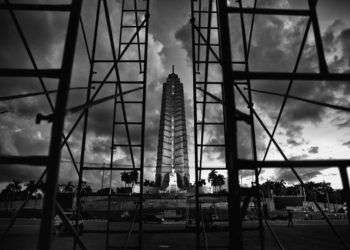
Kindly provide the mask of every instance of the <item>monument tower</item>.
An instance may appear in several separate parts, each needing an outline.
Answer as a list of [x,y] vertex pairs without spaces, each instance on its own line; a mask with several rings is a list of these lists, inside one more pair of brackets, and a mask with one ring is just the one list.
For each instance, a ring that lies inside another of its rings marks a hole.
[[163,189],[171,189],[169,191],[188,188],[189,183],[189,177],[188,154],[187,143],[186,124],[184,98],[183,85],[180,81],[178,75],[174,73],[174,65],[172,68],[172,73],[168,76],[167,80],[163,85],[162,101],[161,108],[159,133],[156,172],[156,184]]

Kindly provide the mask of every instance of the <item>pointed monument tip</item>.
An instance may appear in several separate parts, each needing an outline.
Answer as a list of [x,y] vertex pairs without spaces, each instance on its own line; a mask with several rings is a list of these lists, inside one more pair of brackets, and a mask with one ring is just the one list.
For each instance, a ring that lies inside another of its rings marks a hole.
[[172,65],[171,70],[171,71],[168,76],[169,77],[173,78],[173,77],[177,78],[178,76],[175,72],[175,65]]

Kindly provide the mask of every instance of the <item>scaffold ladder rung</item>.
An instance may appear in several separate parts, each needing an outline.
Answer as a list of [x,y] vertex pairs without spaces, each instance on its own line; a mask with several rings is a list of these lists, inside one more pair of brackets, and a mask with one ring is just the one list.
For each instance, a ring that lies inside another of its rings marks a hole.
[[33,77],[52,78],[60,78],[62,73],[61,69],[36,69],[38,70],[32,69],[26,69],[16,68],[18,69],[12,68],[0,68],[0,77]]
[[129,122],[123,122],[117,121],[116,120],[115,125],[123,125],[127,124],[130,125],[141,125],[144,123],[140,122],[131,122],[127,121]]
[[137,168],[129,167],[131,168],[121,167],[112,167],[114,168],[106,167],[83,167],[83,170],[98,170],[115,171],[139,171],[140,169],[141,168]]
[[146,28],[146,26],[145,25],[141,26],[131,25],[125,25],[121,26],[122,29],[135,28]]
[[71,11],[71,5],[67,4],[35,4],[15,3],[11,3],[7,4],[5,3],[1,3],[0,5],[0,9],[3,10],[12,10],[31,11],[49,11],[60,12],[58,11],[66,12]]
[[142,145],[140,144],[113,144],[113,146],[114,148],[119,147],[142,147]]
[[121,11],[126,12],[148,12],[148,10],[144,9],[124,9]]
[[23,156],[5,155],[1,155],[0,158],[0,164],[14,164],[27,165],[40,166],[44,166],[48,164],[48,160],[49,160],[48,156]]

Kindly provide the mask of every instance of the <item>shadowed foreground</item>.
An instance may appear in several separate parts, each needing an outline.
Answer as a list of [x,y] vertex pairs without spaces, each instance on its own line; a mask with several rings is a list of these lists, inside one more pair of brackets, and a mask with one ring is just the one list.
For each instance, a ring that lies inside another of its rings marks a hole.
[[[288,228],[285,221],[272,222],[272,226],[275,232],[286,249],[303,249],[308,250],[315,247],[317,250],[336,249],[342,249],[336,238],[331,232],[328,226],[321,221],[304,221],[296,222],[296,226],[292,228]],[[186,228],[182,222],[177,224],[145,224],[144,245],[144,249],[150,250],[157,249],[174,249],[178,250],[187,249],[195,249],[195,233],[179,233],[174,231]],[[25,219],[19,219],[4,243],[0,248],[4,250],[35,250],[39,226],[39,220]],[[104,249],[105,236],[97,231],[102,230],[105,226],[104,221],[87,221],[84,228],[92,233],[84,233],[82,239],[88,249]],[[209,233],[208,231],[207,236],[208,246],[224,246],[227,238],[227,233],[221,232]],[[53,249],[58,250],[72,249],[72,239],[69,237],[56,236],[53,245]],[[258,236],[256,232],[244,232],[245,240],[244,242],[246,249],[259,249]],[[336,229],[347,241],[350,245],[350,229],[345,221],[334,222]],[[128,234],[111,234],[111,246],[121,246],[117,249],[122,249]],[[267,249],[278,249],[275,244],[270,234],[267,231],[266,238],[266,243]],[[124,230],[129,227],[129,223],[115,223],[112,230]],[[128,246],[133,246],[137,241],[136,235],[131,235]],[[3,231],[7,221],[1,218],[0,223],[1,231]],[[170,233],[160,235],[159,231],[169,230]],[[156,233],[151,233],[147,230],[156,230]],[[204,244],[204,239],[202,236],[202,244]],[[214,249],[225,249],[224,247]]]

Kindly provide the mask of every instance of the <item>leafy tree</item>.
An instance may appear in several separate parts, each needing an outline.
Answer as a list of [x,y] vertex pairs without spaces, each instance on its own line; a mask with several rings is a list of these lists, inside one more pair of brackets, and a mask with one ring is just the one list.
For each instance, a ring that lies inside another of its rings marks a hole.
[[11,198],[9,199],[14,200],[19,197],[19,195],[22,189],[22,186],[19,184],[22,183],[18,180],[13,179],[12,182],[9,183],[5,189],[7,189],[7,193],[9,194]]
[[128,187],[126,186],[129,185],[131,182],[130,176],[128,172],[123,172],[121,175],[121,179],[124,183],[124,187]]
[[109,193],[114,194],[115,194],[115,191],[113,189],[109,188],[103,188],[98,190],[97,190],[96,194],[101,195],[108,195]]
[[144,185],[145,186],[150,186],[150,180],[146,179],[145,178]]
[[202,180],[198,180],[197,183],[198,187],[202,187],[206,185],[206,183],[205,179],[200,179]]
[[218,175],[216,170],[212,170],[208,175],[208,181],[211,185],[213,188],[214,192],[216,191],[217,183],[217,179]]
[[124,172],[121,174],[121,180],[125,183],[125,187],[130,186],[130,184],[132,184],[132,188],[137,181],[138,179],[138,171],[134,170],[136,171]]
[[220,191],[222,187],[225,183],[225,177],[221,174],[217,174],[217,171],[215,170],[213,170],[209,173],[208,178],[208,183],[209,181],[214,190],[216,193],[218,186]]
[[222,174],[218,174],[215,181],[216,186],[218,186],[220,191],[221,191],[223,185],[225,185],[225,178]]
[[34,180],[30,180],[29,182],[25,184],[26,189],[25,190],[27,196],[27,200],[28,199],[32,198],[34,193],[38,190],[38,186],[37,186],[35,181]]
[[310,201],[314,199],[321,202],[326,202],[330,201],[331,202],[337,200],[334,195],[335,191],[333,189],[330,185],[331,184],[326,182],[322,182],[316,183],[311,181],[306,183],[305,184],[306,199]]
[[45,190],[46,186],[45,188],[46,184],[42,181],[41,180],[37,183],[37,187],[39,191],[40,189],[44,194],[45,192]]
[[333,203],[337,203],[339,204],[344,203],[345,199],[345,193],[343,193],[343,190],[337,189],[338,190],[334,190],[331,194],[330,197],[330,201]]
[[212,187],[213,185],[212,184],[215,179],[216,179],[217,175],[217,171],[216,170],[212,170],[208,175],[208,182],[211,183]]
[[65,193],[70,193],[74,192],[75,188],[75,186],[72,181],[69,181],[65,184],[59,184],[58,187],[58,192]]
[[138,171],[135,170],[130,172],[129,171],[130,179],[133,185],[137,182],[139,174],[138,175]]
[[285,190],[285,195],[296,195],[300,194],[301,189],[300,186],[296,185],[294,185],[292,186],[286,187]]
[[90,185],[88,185],[86,181],[83,181],[82,183],[81,190],[81,194],[88,194],[92,193],[92,189]]
[[285,185],[285,181],[284,180],[278,181],[267,180],[267,181],[261,184],[261,189],[262,189],[265,196],[265,197],[269,197],[270,195],[270,191],[272,190],[274,195],[285,195],[286,189]]
[[155,182],[153,181],[151,181],[147,179],[145,179],[144,184],[144,186],[148,186],[153,187],[155,186]]
[[2,190],[1,195],[1,199],[4,200],[5,200],[10,203],[8,203],[9,207],[12,207],[12,202],[18,198],[21,194],[22,186],[20,185],[20,181],[14,179]]
[[20,184],[21,182],[18,180],[13,179],[11,183],[8,184],[7,188],[13,192],[18,193],[20,192],[22,188]]
[[[330,183],[324,182],[320,182],[318,183],[310,181],[311,182],[306,182],[304,188],[306,196],[306,200],[311,201],[315,200],[319,202],[323,202],[338,203],[342,203],[344,200],[342,193],[342,190],[335,190],[331,187]],[[298,184],[286,187],[284,180],[278,181],[274,181],[268,180],[260,185],[263,191],[265,198],[270,196],[271,189],[275,195],[297,195],[301,193],[302,188],[301,184]]]
[[71,181],[67,182],[67,183],[64,187],[64,192],[74,192],[75,186],[72,181]]

